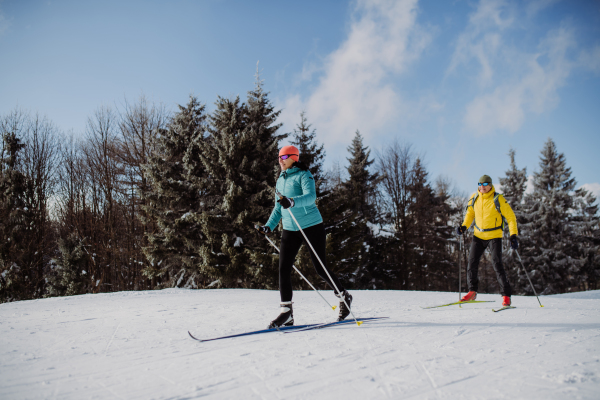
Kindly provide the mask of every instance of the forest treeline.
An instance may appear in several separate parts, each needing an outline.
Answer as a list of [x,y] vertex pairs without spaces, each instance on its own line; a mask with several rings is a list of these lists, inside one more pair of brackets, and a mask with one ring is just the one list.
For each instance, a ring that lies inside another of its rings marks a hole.
[[[218,97],[211,114],[195,96],[173,113],[143,96],[118,108],[100,107],[88,119],[84,135],[65,134],[47,117],[16,109],[0,116],[2,138],[0,173],[0,302],[55,296],[174,287],[199,288],[278,288],[278,257],[267,241],[253,230],[254,224],[265,224],[273,207],[275,182],[278,175],[277,151],[284,140],[297,146],[316,180],[319,208],[323,216],[327,234],[327,263],[349,289],[458,290],[458,259],[462,256],[464,286],[470,234],[461,247],[454,231],[461,224],[469,194],[457,192],[447,177],[430,178],[421,155],[411,144],[395,141],[373,153],[357,130],[347,152],[347,167],[334,163],[330,169],[324,170],[325,150],[304,112],[298,116],[298,124],[292,133],[283,133],[275,110],[259,77],[246,99]],[[533,173],[533,191],[526,193],[527,171],[516,166],[514,149],[509,151],[505,176],[499,178],[502,192],[515,211],[519,224],[520,253],[538,293],[547,294],[598,288],[600,272],[600,228],[595,196],[583,189],[579,189],[568,165],[551,138],[541,148],[539,170]],[[505,239],[504,262],[516,294],[533,294],[527,279]],[[480,291],[494,293],[499,289],[487,252],[480,267]],[[305,245],[299,254],[296,264],[317,287],[324,287],[311,265]],[[310,288],[296,275],[295,288]],[[279,231],[273,236],[278,244]]]

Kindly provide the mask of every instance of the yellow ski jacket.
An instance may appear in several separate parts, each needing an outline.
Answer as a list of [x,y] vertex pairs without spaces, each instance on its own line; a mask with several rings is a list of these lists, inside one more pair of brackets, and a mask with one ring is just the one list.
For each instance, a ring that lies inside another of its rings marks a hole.
[[495,189],[493,184],[491,190],[486,194],[480,193],[473,205],[473,199],[477,193],[473,193],[469,200],[463,225],[468,228],[475,221],[474,235],[483,240],[488,240],[498,238],[502,238],[503,233],[502,224],[502,216],[507,220],[509,227],[510,235],[518,235],[517,223],[515,214],[503,195],[499,195],[498,200],[499,201],[501,214],[498,212],[494,203]]

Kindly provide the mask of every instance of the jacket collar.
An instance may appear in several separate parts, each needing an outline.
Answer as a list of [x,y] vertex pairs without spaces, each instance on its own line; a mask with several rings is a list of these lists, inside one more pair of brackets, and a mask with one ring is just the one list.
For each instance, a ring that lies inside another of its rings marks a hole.
[[483,197],[484,199],[493,198],[495,194],[495,188],[492,184],[491,190],[489,192],[485,193],[483,193],[479,192],[479,195]]
[[284,171],[279,175],[282,176],[285,178],[289,175],[292,175],[296,173],[301,169],[296,166],[294,166]]

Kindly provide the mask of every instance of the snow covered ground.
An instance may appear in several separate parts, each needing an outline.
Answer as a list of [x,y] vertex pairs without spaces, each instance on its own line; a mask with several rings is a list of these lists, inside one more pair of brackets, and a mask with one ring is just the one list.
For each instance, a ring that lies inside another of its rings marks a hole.
[[[381,291],[354,291],[354,310],[357,316],[389,316],[389,320],[290,334],[273,333],[202,343],[192,340],[187,333],[188,329],[198,337],[207,338],[264,328],[278,312],[278,293],[273,291],[247,290],[170,290],[89,295],[0,304],[0,399],[75,399],[98,398],[138,399],[188,399],[204,397],[223,399],[546,399],[600,399],[600,292],[541,297],[544,308],[539,307],[535,297],[512,297],[516,309],[493,313],[491,307],[500,308],[500,295],[480,295],[478,300],[497,300],[492,303],[424,310],[420,306],[439,304],[457,300],[457,293]],[[314,292],[295,292],[294,312],[297,324],[334,320],[335,315]],[[325,294],[332,304],[335,298],[330,292]]]

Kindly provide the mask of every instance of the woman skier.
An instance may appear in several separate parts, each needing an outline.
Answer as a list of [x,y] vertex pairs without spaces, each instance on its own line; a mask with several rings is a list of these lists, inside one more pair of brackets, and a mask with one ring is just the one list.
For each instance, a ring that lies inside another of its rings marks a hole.
[[280,314],[269,324],[269,328],[293,325],[292,293],[291,272],[295,258],[302,244],[305,240],[298,227],[290,215],[288,209],[290,209],[304,233],[312,245],[317,254],[310,251],[311,261],[319,276],[334,290],[335,294],[340,300],[340,308],[338,321],[344,320],[349,314],[352,300],[352,296],[347,292],[334,274],[328,270],[331,280],[316,256],[320,259],[326,268],[326,236],[322,217],[315,203],[316,197],[315,182],[313,176],[306,166],[299,161],[299,150],[293,146],[284,146],[279,153],[279,164],[282,171],[276,183],[276,192],[281,193],[283,197],[276,196],[275,206],[266,225],[258,228],[265,234],[271,233],[282,219],[283,221],[279,264]]

